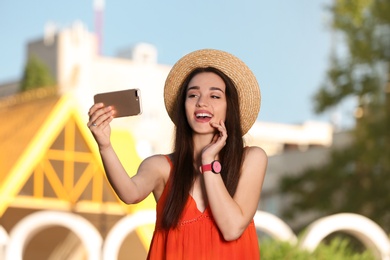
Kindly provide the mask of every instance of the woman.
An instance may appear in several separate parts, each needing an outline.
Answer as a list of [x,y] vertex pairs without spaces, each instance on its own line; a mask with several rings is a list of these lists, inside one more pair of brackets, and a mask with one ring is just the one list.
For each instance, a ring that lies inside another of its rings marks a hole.
[[167,78],[164,90],[164,99],[167,111],[176,126],[174,152],[169,155],[156,155],[145,159],[140,165],[136,175],[130,178],[121,164],[110,143],[110,129],[109,124],[113,118],[113,109],[100,103],[92,106],[89,112],[90,119],[88,125],[97,142],[108,179],[120,199],[129,204],[140,202],[152,192],[157,202],[157,214],[156,227],[147,259],[259,259],[259,246],[253,220],[259,201],[267,164],[267,156],[260,147],[244,147],[243,136],[255,122],[260,108],[260,91],[255,76],[243,62],[231,54],[217,50],[206,49],[193,52],[185,56],[174,65]]

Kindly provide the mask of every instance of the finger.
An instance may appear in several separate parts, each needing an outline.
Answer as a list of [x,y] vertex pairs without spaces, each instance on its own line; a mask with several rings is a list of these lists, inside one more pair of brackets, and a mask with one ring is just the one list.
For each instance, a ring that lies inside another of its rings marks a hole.
[[225,124],[223,120],[221,120],[221,126],[223,131],[222,131],[224,135],[227,135],[227,130]]
[[103,103],[96,103],[98,104],[93,104],[95,105],[91,106],[88,112],[88,116],[93,116],[91,115],[99,109],[105,106],[104,105]]
[[216,143],[219,137],[219,134],[216,134],[213,136],[212,143]]
[[109,117],[105,120],[101,122],[98,122],[103,118],[101,117],[90,125],[89,127],[91,130],[91,131],[96,129],[93,128],[100,128],[104,129],[105,127],[111,123],[114,118],[114,116],[110,115],[112,116],[107,116]]
[[226,129],[226,128],[225,124],[223,120],[222,119],[220,123],[223,128]]
[[103,121],[100,126],[103,128],[110,124],[114,117],[112,116],[110,116],[107,120]]
[[99,109],[94,112],[90,118],[88,123],[90,126],[94,124],[99,125],[103,122],[108,118],[114,114],[112,107],[104,107],[106,108]]
[[218,125],[217,123],[216,127],[218,131],[218,140],[222,142],[225,142],[227,138],[227,131],[225,126],[222,121],[221,124],[223,125]]
[[[219,131],[219,135],[222,136],[226,133],[226,130],[225,125],[224,127],[222,120],[219,124],[217,123],[212,123],[212,127],[217,128],[215,129]],[[222,125],[221,123],[222,121]]]
[[98,126],[96,122],[88,122],[87,126],[92,132],[93,128],[97,128]]

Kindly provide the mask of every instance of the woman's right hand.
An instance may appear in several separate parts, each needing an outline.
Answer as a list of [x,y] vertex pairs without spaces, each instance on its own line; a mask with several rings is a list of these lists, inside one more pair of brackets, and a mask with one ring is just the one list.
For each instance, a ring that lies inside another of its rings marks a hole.
[[98,144],[100,150],[103,150],[111,145],[110,140],[110,136],[111,132],[110,123],[113,119],[114,110],[111,106],[105,107],[103,103],[97,103],[92,106],[89,110],[88,114],[89,116],[89,120],[87,124],[95,139]]

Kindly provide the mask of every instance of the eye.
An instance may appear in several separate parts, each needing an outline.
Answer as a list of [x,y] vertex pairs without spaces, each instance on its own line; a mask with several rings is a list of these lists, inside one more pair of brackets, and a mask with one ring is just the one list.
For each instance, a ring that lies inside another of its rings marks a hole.
[[187,96],[187,98],[194,98],[198,96],[197,94],[193,93],[188,93]]
[[211,95],[211,98],[214,99],[220,99],[220,96],[216,95]]

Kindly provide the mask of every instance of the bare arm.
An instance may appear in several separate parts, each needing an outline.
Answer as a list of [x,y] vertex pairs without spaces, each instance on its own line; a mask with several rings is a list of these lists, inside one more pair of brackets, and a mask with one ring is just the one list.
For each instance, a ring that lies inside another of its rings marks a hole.
[[250,147],[247,152],[243,166],[241,175],[236,192],[233,198],[229,194],[220,175],[209,172],[204,173],[205,186],[210,207],[218,227],[226,240],[230,241],[239,238],[253,218],[257,208],[260,199],[260,195],[265,175],[267,164],[267,157],[264,151],[258,147]]
[[138,168],[136,175],[130,178],[118,158],[113,148],[109,147],[103,151],[100,151],[107,178],[118,196],[122,201],[128,204],[133,204],[144,200],[152,191],[154,194],[157,200],[168,177],[169,169],[169,165],[166,159],[161,155],[156,155],[145,159]]
[[[268,159],[266,154],[260,147],[251,147],[246,150],[240,179],[233,199],[228,192],[220,174],[215,174],[208,170],[204,174],[205,187],[209,204],[217,225],[225,239],[229,241],[237,239],[244,231],[254,216],[260,199],[260,195],[265,175]],[[203,149],[201,157],[203,165],[210,163],[216,158],[218,154],[225,145],[228,136],[226,130],[224,123],[222,121],[218,123],[212,123],[210,124],[220,132],[216,134],[210,144]]]
[[[110,133],[111,135],[110,122],[112,121],[113,109],[110,107],[104,107],[102,103],[92,106],[89,112],[90,119],[87,125],[90,129],[94,137],[98,144],[101,157],[108,180],[118,196],[122,201],[128,204],[138,203],[148,196],[152,192],[156,193],[161,187],[165,181],[166,176],[169,171],[167,168],[168,163],[163,156],[155,156],[145,159],[141,164],[135,176],[131,178],[126,171],[123,166],[113,148],[110,141]],[[161,167],[161,165],[165,165],[165,167]]]

